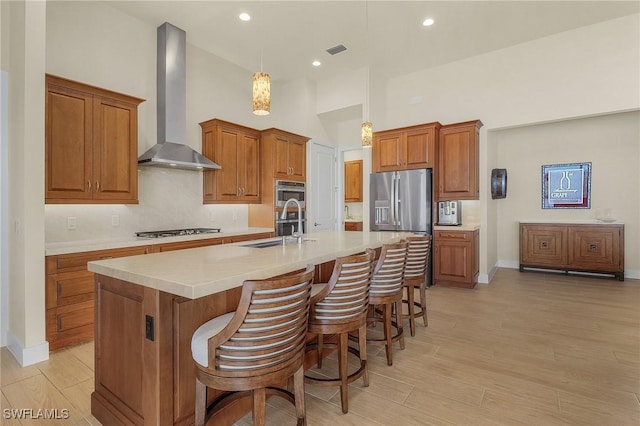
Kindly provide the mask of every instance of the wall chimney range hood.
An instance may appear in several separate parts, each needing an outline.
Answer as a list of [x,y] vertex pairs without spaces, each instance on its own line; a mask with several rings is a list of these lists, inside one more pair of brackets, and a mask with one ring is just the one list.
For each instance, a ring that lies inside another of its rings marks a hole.
[[157,28],[157,131],[158,143],[151,148],[138,158],[138,165],[143,166],[153,166],[191,170],[221,169],[221,167],[186,145],[186,32],[166,22]]

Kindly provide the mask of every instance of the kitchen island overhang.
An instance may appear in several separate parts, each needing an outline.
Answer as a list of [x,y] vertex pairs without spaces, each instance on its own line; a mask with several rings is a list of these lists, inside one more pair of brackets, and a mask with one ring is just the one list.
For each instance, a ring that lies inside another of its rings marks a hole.
[[[95,390],[92,394],[92,414],[105,424],[139,424],[182,425],[193,424],[195,385],[195,367],[190,350],[191,335],[199,326],[211,318],[236,310],[244,280],[269,278],[305,268],[310,263],[316,265],[316,270],[337,258],[398,241],[413,234],[389,232],[323,232],[305,235],[307,241],[266,248],[246,247],[247,243],[198,248],[89,262],[89,270],[96,273]],[[232,423],[250,408],[240,401],[226,412],[227,418],[218,421]]]

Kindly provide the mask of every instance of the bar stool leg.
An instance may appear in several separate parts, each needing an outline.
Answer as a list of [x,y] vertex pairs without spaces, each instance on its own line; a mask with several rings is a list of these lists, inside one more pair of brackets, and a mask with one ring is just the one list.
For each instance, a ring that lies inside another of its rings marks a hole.
[[[367,326],[366,323],[358,330],[359,348],[360,356],[360,360],[367,363],[367,345],[366,330]],[[369,386],[369,379],[368,364],[364,371],[363,378],[364,386],[367,387]]]
[[339,338],[339,374],[341,382],[340,387],[341,400],[342,412],[346,414],[348,411],[348,363],[347,359],[348,351],[348,333],[340,333]]
[[252,391],[253,397],[253,426],[265,426],[266,410],[266,388],[259,388]]
[[320,370],[322,368],[323,348],[323,335],[318,333],[317,338],[317,366]]
[[304,381],[304,365],[301,365],[299,369],[294,373],[294,389],[295,405],[297,420],[297,426],[306,426],[305,396]]
[[427,310],[426,297],[426,286],[421,284],[420,289],[420,296],[422,311],[422,315],[425,328],[426,327],[428,326]]
[[407,306],[409,315],[410,335],[415,337],[415,322],[414,301],[415,297],[414,292],[414,287],[410,285],[406,287],[407,291]]
[[195,426],[203,426],[206,414],[207,408],[207,387],[196,377],[196,388],[195,405],[196,409],[195,412]]
[[396,320],[398,332],[400,335],[399,344],[400,342],[400,347],[403,351],[405,348],[404,336],[402,333],[402,323],[403,319],[402,314],[402,302],[398,300],[395,304]]
[[388,365],[392,365],[392,339],[391,318],[392,314],[390,305],[386,304],[383,307],[383,316],[384,322],[383,326],[384,332],[384,336],[386,340],[386,346],[385,344],[387,363]]

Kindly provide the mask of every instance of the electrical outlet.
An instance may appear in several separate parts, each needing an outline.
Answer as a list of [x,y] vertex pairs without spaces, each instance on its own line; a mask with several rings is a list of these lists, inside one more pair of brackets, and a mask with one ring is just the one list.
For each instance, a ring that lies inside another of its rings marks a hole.
[[76,217],[68,217],[67,220],[67,229],[70,230],[75,230],[77,227],[77,221]]
[[119,226],[119,215],[112,215],[111,218],[111,224],[114,228],[115,227]]

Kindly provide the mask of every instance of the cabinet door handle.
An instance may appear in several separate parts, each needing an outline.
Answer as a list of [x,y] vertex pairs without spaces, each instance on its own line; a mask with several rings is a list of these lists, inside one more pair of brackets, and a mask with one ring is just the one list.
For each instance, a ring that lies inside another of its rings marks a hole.
[[98,180],[96,180],[96,192],[100,192],[100,185]]
[[87,181],[88,185],[88,192],[91,192],[91,187],[92,189],[91,182],[90,180],[89,180]]

